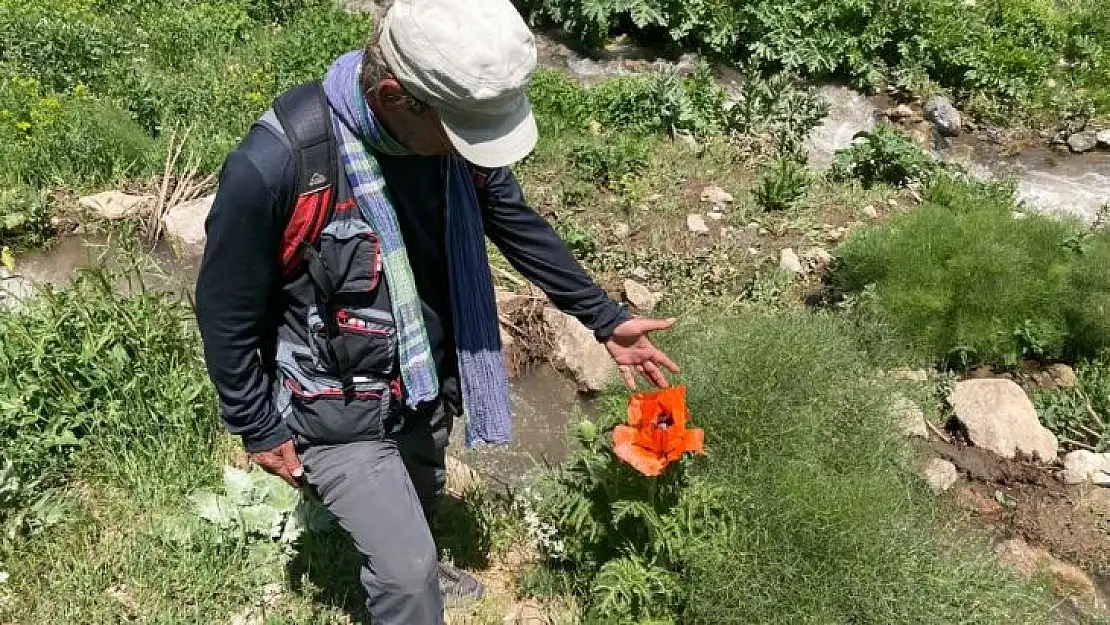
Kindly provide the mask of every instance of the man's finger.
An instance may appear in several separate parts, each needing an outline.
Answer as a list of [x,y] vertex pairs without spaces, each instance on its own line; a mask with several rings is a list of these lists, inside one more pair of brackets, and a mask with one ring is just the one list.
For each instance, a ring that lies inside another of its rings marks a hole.
[[662,366],[671,372],[677,374],[681,372],[680,367],[664,352],[656,348],[653,357],[655,363]]
[[295,480],[299,480],[303,475],[303,468],[297,455],[292,440],[285,442],[280,449],[286,472]]
[[664,319],[645,319],[638,319],[642,332],[649,332],[670,329],[676,322],[676,318]]
[[630,367],[623,365],[619,367],[620,374],[627,387],[631,390],[635,391],[637,387],[634,377],[631,371]]
[[662,388],[668,388],[670,385],[669,381],[664,373],[660,371],[658,367],[651,361],[648,361],[643,364],[643,371],[648,380],[657,387]]

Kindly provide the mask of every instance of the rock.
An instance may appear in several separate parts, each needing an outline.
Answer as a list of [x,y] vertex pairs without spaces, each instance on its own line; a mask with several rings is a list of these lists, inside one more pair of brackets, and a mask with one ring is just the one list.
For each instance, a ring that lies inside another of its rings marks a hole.
[[1071,134],[1067,139],[1067,145],[1072,152],[1079,153],[1087,152],[1094,149],[1098,144],[1097,134],[1093,131],[1085,131]]
[[871,205],[866,205],[862,210],[863,215],[871,219],[876,219],[879,217],[879,213],[875,207]]
[[698,234],[704,234],[709,232],[710,230],[703,217],[695,214],[689,214],[687,217],[687,227],[689,231]]
[[139,215],[150,206],[154,199],[152,196],[140,196],[127,194],[119,191],[106,191],[97,194],[80,198],[78,202],[80,206],[96,214],[99,218],[107,220],[118,220]]
[[216,195],[212,195],[200,198],[169,208],[163,218],[163,225],[165,233],[172,241],[179,254],[185,256],[198,256],[203,253],[206,239],[204,224]]
[[959,110],[955,108],[947,97],[937,96],[930,99],[925,106],[925,118],[932,123],[940,135],[946,137],[954,137],[959,136],[963,126],[962,116]]
[[958,474],[956,466],[952,463],[946,460],[935,458],[928,462],[923,471],[923,476],[929,487],[935,494],[939,494],[948,490],[955,484],[958,479]]
[[1096,138],[1097,142],[1100,147],[1110,149],[1110,129],[1106,129],[1108,130],[1103,130],[1096,133]]
[[718,207],[735,202],[733,196],[718,186],[710,186],[703,191],[700,198],[702,202],[706,202]]
[[780,268],[786,271],[797,274],[801,274],[805,271],[801,261],[792,248],[785,248],[780,251]]
[[449,456],[446,459],[446,465],[447,481],[446,488],[449,493],[457,497],[461,497],[481,486],[481,480],[477,473],[467,465],[456,458]]
[[14,311],[21,309],[23,305],[23,301],[35,295],[35,289],[32,282],[21,276],[12,273],[5,267],[0,266],[0,309]]
[[639,266],[633,268],[631,272],[632,276],[639,280],[647,280],[649,277],[649,273],[645,267]]
[[711,219],[716,221],[720,221],[724,217],[723,213],[715,211],[707,212],[707,216]]
[[1034,406],[1020,386],[1010,380],[994,379],[976,379],[958,382],[948,398],[958,420],[966,429],[971,442],[975,445],[992,451],[1003,458],[1013,459],[1018,451],[1028,456],[1035,455],[1042,461],[1056,460],[1058,443],[1054,434],[1040,424]]
[[613,233],[616,238],[620,239],[624,239],[631,235],[631,228],[628,223],[622,222],[617,222],[613,227]]
[[929,374],[927,370],[915,370],[900,368],[890,372],[891,377],[897,380],[920,383],[928,382]]
[[810,268],[819,270],[828,268],[833,260],[832,254],[825,249],[820,247],[813,247],[805,251],[802,256],[805,260]]
[[662,297],[660,293],[653,292],[644,285],[634,280],[626,279],[623,285],[626,298],[633,306],[642,311],[649,312],[657,306]]
[[899,431],[903,436],[912,437],[928,438],[929,434],[924,413],[913,401],[901,395],[897,395],[892,399],[890,410],[895,419]]
[[576,319],[553,308],[544,308],[543,318],[548,334],[552,339],[553,349],[551,355],[554,365],[567,371],[573,376],[581,390],[592,392],[600,391],[608,387],[617,377],[617,368],[604,345],[596,340],[594,334]]
[[916,123],[922,121],[923,117],[920,113],[907,104],[902,104],[886,110],[884,113],[892,121],[904,123]]
[[1063,478],[1067,484],[1079,484],[1089,482],[1099,485],[1110,485],[1110,453],[1096,453],[1086,450],[1078,450],[1067,453],[1063,458],[1064,466]]

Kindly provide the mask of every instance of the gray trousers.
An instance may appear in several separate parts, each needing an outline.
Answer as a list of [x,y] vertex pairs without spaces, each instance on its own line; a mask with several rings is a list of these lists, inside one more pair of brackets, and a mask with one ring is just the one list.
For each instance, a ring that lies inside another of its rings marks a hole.
[[398,423],[389,425],[383,439],[339,444],[315,444],[298,436],[295,440],[307,482],[352,538],[363,559],[360,578],[367,593],[367,606],[373,625],[443,625],[443,604],[438,583],[437,554],[429,524],[444,493],[446,480],[445,454],[455,413],[441,402],[434,410],[415,412],[405,410]]

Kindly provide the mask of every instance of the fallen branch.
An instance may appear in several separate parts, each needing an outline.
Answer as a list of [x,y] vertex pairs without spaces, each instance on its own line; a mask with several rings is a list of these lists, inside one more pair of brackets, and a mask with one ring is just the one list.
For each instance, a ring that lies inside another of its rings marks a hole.
[[929,429],[939,438],[946,443],[952,444],[951,438],[945,433],[932,423],[926,420],[926,424]]

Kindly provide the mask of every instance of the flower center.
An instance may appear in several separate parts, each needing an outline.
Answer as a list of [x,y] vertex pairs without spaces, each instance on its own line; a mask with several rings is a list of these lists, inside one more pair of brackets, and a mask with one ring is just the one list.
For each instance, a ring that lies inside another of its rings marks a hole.
[[663,410],[656,418],[655,423],[656,428],[665,431],[675,424],[674,416],[667,410]]

